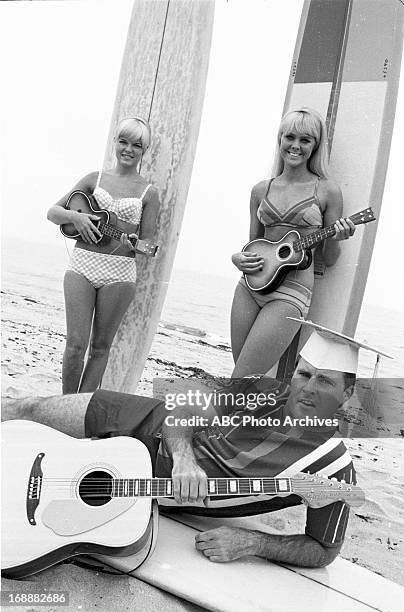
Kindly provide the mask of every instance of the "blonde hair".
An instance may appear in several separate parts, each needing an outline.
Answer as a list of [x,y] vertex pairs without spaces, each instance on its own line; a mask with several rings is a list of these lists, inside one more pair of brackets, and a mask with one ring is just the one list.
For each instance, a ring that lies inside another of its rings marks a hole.
[[279,127],[277,143],[277,150],[275,156],[274,171],[273,176],[278,176],[283,173],[284,162],[280,154],[280,144],[282,135],[291,130],[301,134],[311,135],[315,140],[315,146],[307,165],[309,170],[321,178],[329,178],[329,169],[328,160],[329,156],[327,134],[325,122],[321,115],[313,109],[306,107],[301,107],[299,109],[287,112],[282,119]]
[[147,150],[150,145],[151,139],[151,129],[149,123],[145,120],[139,117],[128,117],[130,118],[125,118],[120,121],[116,129],[115,138],[117,141],[120,137],[133,139],[135,141],[140,140],[142,147],[143,153]]

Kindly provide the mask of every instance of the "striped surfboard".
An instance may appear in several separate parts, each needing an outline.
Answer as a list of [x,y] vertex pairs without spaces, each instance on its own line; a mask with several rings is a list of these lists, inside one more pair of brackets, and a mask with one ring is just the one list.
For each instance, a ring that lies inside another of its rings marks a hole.
[[[403,35],[404,6],[401,0],[305,0],[284,107],[285,112],[303,105],[315,108],[326,118],[330,148],[330,171],[343,191],[345,217],[370,205],[379,219],[390,148],[399,80]],[[377,229],[377,221],[358,228],[353,240],[341,244],[341,254],[335,266],[326,268],[317,254],[315,263],[315,283],[312,302],[308,318],[322,325],[349,335],[354,334],[359,316]],[[278,370],[270,372],[284,379],[289,379],[294,368],[297,351],[307,338],[306,332],[302,331],[295,338],[291,346],[280,360]]]

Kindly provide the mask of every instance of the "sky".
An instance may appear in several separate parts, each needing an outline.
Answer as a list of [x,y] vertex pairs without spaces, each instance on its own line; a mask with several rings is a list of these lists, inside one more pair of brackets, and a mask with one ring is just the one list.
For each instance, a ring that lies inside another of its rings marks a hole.
[[[86,174],[101,167],[110,123],[120,67],[133,0],[67,0],[63,2],[0,2],[0,43],[3,56],[1,110],[3,120],[1,146],[2,190],[2,235],[53,244],[60,243],[61,237],[57,227],[46,221],[46,210]],[[206,93],[194,169],[175,262],[176,267],[237,277],[239,272],[230,263],[230,255],[247,242],[249,222],[249,195],[252,185],[269,175],[275,146],[275,137],[283,105],[303,0],[229,0],[217,0]],[[400,223],[392,222],[403,199],[401,187],[402,161],[402,140],[404,136],[404,105],[402,84],[397,105],[396,119],[383,204],[365,298],[368,302],[404,309],[404,303],[396,274],[397,261],[402,261]]]

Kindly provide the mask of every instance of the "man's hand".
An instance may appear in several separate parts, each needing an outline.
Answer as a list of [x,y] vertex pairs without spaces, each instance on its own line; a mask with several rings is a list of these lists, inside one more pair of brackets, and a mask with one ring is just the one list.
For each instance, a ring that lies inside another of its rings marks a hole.
[[342,542],[333,547],[324,546],[309,536],[303,534],[287,535],[277,535],[241,528],[219,527],[221,528],[211,530],[198,534],[195,539],[195,545],[210,561],[219,562],[231,561],[247,555],[253,555],[273,561],[288,563],[302,567],[325,567],[336,558],[342,546]]
[[197,534],[195,538],[195,543],[196,549],[202,552],[210,561],[217,562],[225,562],[234,560],[247,555],[253,555],[257,553],[259,547],[260,533],[242,528],[237,528],[221,527],[216,529],[211,530]]
[[174,496],[177,503],[181,504],[188,503],[203,502],[207,497],[207,477],[205,472],[198,464],[195,459],[193,452],[183,453],[183,452],[173,454],[173,467],[172,471],[173,487]]

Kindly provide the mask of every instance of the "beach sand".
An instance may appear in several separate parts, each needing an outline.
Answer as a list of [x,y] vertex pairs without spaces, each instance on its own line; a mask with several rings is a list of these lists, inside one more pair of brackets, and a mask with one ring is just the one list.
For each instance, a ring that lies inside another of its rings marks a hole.
[[[357,438],[346,441],[352,455],[358,476],[358,483],[365,492],[366,500],[363,506],[351,510],[348,528],[341,556],[397,583],[404,585],[404,576],[402,570],[404,563],[404,484],[403,439],[398,430],[383,438]],[[61,361],[64,345],[64,314],[61,306],[50,307],[45,301],[31,298],[20,291],[2,290],[3,311],[2,336],[2,396],[10,398],[57,395],[61,393]],[[210,374],[217,376],[229,376],[232,366],[231,348],[223,343],[215,345],[200,334],[191,333],[186,328],[162,323],[159,327],[137,393],[149,396],[153,395],[153,379],[199,377],[202,381],[208,379]],[[302,529],[304,510],[303,506],[262,516],[262,520],[276,531],[292,533]],[[196,609],[191,606],[170,608],[168,601],[166,609]],[[63,565],[50,571],[63,572]],[[102,582],[105,578],[98,575],[98,580]],[[90,578],[92,586],[96,578]],[[76,567],[72,573],[81,571]],[[142,584],[146,592],[148,587]]]

